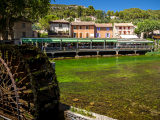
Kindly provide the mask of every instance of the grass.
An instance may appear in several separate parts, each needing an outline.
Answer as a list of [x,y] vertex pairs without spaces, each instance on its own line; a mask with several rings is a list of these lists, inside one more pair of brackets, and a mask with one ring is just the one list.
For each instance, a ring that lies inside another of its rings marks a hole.
[[[85,109],[89,108],[89,111],[95,112],[104,115],[121,120],[160,120],[160,79],[160,57],[156,56],[127,56],[129,57],[123,56],[125,57],[96,58],[92,58],[63,60],[56,60],[56,73],[58,78],[61,94],[61,102],[73,106],[80,108]],[[75,102],[74,99],[79,99]]]

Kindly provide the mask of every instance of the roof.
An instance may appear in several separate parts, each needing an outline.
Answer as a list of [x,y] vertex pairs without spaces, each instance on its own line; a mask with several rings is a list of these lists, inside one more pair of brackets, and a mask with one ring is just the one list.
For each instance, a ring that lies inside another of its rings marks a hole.
[[71,25],[95,25],[95,23],[93,22],[72,22]]
[[69,24],[69,22],[65,20],[54,20],[49,22],[50,23],[64,23]]
[[120,35],[121,38],[138,38],[138,36],[136,35]]
[[118,39],[118,43],[153,43],[153,41],[151,41],[144,39]]
[[131,23],[114,23],[114,26],[135,26]]
[[102,23],[100,24],[95,24],[96,27],[112,27],[112,23]]

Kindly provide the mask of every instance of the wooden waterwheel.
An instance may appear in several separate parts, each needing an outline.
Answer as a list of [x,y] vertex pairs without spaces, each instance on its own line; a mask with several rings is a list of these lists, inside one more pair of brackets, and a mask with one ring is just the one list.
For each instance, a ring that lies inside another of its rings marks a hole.
[[45,55],[35,48],[27,46],[20,46],[2,45],[4,46],[0,46],[0,111],[7,117],[18,120],[32,120],[34,119],[39,120],[44,118],[44,116],[50,116],[50,114],[54,115],[58,108],[59,96],[59,90],[58,85],[54,71],[51,64],[48,59]]

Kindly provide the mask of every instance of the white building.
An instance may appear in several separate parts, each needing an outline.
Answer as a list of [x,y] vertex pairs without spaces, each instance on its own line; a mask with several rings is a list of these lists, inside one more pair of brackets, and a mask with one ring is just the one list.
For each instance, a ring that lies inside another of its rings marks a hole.
[[134,33],[135,27],[132,23],[114,23],[113,32],[113,38],[138,38],[136,34]]
[[48,36],[51,37],[69,37],[71,35],[70,30],[71,32],[70,27],[70,23],[68,21],[64,20],[56,20],[48,22],[50,23],[50,29],[48,33]]

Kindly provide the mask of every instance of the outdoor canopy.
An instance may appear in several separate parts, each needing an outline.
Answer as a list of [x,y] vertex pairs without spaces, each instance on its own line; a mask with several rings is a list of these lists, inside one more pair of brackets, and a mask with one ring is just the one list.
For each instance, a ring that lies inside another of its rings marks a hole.
[[22,43],[37,43],[35,42],[40,43],[56,43],[65,42],[63,43],[72,42],[117,42],[117,39],[97,39],[99,38],[95,39],[97,38],[91,39],[87,38],[83,39],[73,38],[21,38]]

